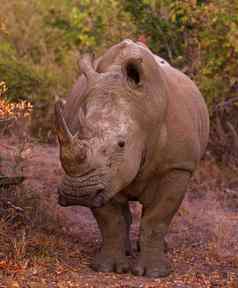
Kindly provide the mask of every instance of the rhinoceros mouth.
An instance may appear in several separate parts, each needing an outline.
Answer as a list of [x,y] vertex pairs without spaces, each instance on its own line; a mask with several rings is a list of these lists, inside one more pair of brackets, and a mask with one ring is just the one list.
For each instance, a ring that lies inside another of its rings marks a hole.
[[64,194],[59,194],[58,197],[58,204],[63,207],[74,206],[84,206],[90,208],[98,208],[103,206],[104,205],[103,201],[95,199],[84,198],[80,199],[80,198],[69,197],[68,195],[66,198]]
[[66,195],[62,193],[61,192],[58,196],[58,201],[59,205],[63,207],[74,206],[78,206],[78,205],[87,207],[92,208],[98,208],[104,206],[106,202],[105,198],[103,194],[104,193],[97,193],[93,198],[91,197],[78,197]]
[[73,186],[71,182],[69,186],[69,182],[68,179],[65,183],[65,181],[59,186],[58,191],[58,203],[62,206],[67,207],[65,206],[70,206],[79,205],[89,207],[91,208],[96,207],[94,208],[100,207],[104,205],[106,201],[106,191],[105,186],[100,183],[97,183],[85,185],[77,186]]

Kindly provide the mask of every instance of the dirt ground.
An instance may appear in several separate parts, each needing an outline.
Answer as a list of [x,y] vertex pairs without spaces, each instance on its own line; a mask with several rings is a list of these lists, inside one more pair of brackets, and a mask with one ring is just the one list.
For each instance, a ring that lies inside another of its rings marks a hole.
[[[175,288],[206,287],[238,287],[238,246],[237,242],[238,228],[238,188],[237,173],[235,169],[221,168],[211,159],[202,161],[200,169],[196,172],[182,206],[173,221],[167,239],[169,248],[168,254],[173,266],[174,271],[169,277],[162,279],[150,279],[142,277],[136,277],[131,274],[118,275],[113,273],[96,273],[90,268],[90,264],[101,242],[100,235],[95,221],[89,209],[80,207],[68,208],[58,207],[56,189],[62,172],[58,159],[58,147],[28,142],[20,151],[21,157],[18,164],[26,177],[25,182],[20,187],[2,190],[0,194],[0,264],[0,288],[14,288],[25,287],[34,288],[101,287],[128,287],[132,288],[167,287]],[[140,213],[140,205],[132,202],[131,207],[133,214],[133,225],[131,233],[131,238],[134,244],[138,236]],[[13,153],[12,159],[16,159],[17,144],[16,139],[10,138],[0,139],[2,155]],[[135,260],[133,255],[130,259],[132,266]]]

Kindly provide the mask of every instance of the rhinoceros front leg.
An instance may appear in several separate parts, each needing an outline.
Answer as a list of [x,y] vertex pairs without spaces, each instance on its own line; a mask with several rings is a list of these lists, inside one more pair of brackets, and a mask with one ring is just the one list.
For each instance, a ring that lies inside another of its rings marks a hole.
[[144,275],[150,277],[166,277],[172,270],[166,254],[166,244],[164,238],[168,230],[169,225],[174,215],[178,209],[184,197],[186,191],[186,187],[191,174],[192,173],[180,170],[173,170],[162,178],[151,183],[141,200],[143,207],[143,213],[141,223],[140,247],[141,251],[138,256],[136,264],[133,270],[133,274],[141,276]]
[[130,248],[128,230],[129,232],[129,210],[128,203],[124,204],[109,202],[104,207],[93,209],[93,213],[96,218],[98,225],[102,235],[103,241],[102,246],[100,250],[96,255],[92,268],[97,271],[104,272],[110,272],[125,273],[129,271],[129,266],[128,261],[126,256],[127,250]]

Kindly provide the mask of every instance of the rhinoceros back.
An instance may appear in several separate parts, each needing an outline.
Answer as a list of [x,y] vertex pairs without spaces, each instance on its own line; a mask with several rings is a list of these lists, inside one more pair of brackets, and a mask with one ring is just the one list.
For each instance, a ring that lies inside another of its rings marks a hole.
[[[188,78],[185,74],[174,68],[165,60],[155,55],[156,60],[161,69],[165,72],[165,77],[168,83],[170,91],[168,96],[170,104],[170,113],[181,114],[181,119],[185,114],[189,116],[186,120],[188,125],[187,128],[191,127],[193,133],[197,135],[197,140],[199,143],[199,153],[201,158],[205,152],[206,147],[208,142],[209,132],[209,119],[207,107],[203,97],[194,82]],[[189,132],[189,129],[183,133]],[[182,110],[178,112],[179,108]],[[177,104],[174,103],[177,102]]]

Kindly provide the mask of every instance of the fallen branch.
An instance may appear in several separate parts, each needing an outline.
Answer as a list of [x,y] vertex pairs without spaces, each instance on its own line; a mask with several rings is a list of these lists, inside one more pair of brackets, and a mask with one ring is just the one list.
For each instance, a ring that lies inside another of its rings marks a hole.
[[15,117],[11,117],[7,118],[0,118],[0,128],[2,125],[6,126],[4,125],[8,125],[12,123],[16,120]]
[[18,212],[24,212],[24,209],[20,207],[16,206],[9,201],[7,201],[7,204],[12,208]]
[[220,140],[224,143],[226,142],[226,134],[222,126],[221,121],[219,117],[216,117],[216,130]]
[[233,125],[229,122],[227,122],[227,125],[232,135],[232,137],[234,148],[238,150],[238,134],[236,130]]
[[235,104],[233,103],[238,102],[238,97],[234,97],[226,101],[223,101],[217,104],[212,110],[212,114],[218,111],[223,110],[229,106]]
[[5,144],[0,143],[0,146],[7,149],[12,150],[17,150],[13,147]]
[[12,185],[18,185],[22,183],[25,179],[25,177],[23,176],[17,176],[13,177],[3,176],[1,174],[0,179],[0,187],[4,187]]

